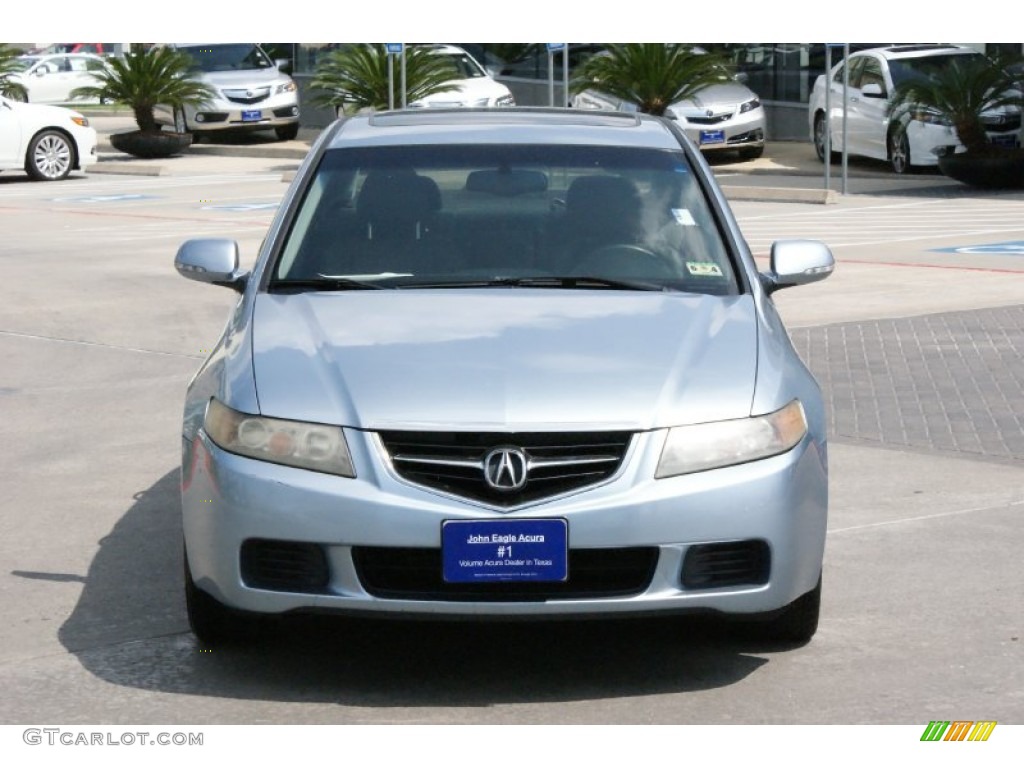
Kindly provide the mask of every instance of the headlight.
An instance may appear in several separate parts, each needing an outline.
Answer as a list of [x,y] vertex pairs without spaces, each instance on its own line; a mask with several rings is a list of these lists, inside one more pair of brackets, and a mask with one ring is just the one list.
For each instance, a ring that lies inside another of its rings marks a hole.
[[289,81],[280,85],[276,89],[276,93],[278,94],[297,91],[297,86],[293,81]]
[[490,103],[490,99],[487,97],[474,99],[470,104],[471,107],[487,107]]
[[741,105],[739,110],[741,114],[757,109],[761,107],[760,99],[756,98],[745,102]]
[[910,112],[910,118],[919,122],[944,126],[949,126],[953,124],[949,120],[933,111],[924,109],[918,109]]
[[783,453],[796,446],[807,432],[806,418],[799,400],[794,400],[776,412],[756,417],[676,427],[669,431],[655,475],[658,479],[753,461]]
[[513,95],[511,93],[500,96],[496,100],[496,106],[502,107],[506,107],[515,106],[515,101]]
[[86,117],[82,116],[75,115],[70,118],[74,123],[82,127],[89,127],[89,122]]
[[340,427],[257,416],[236,411],[211,398],[205,414],[204,429],[214,443],[226,451],[259,460],[354,478],[355,474],[343,432]]

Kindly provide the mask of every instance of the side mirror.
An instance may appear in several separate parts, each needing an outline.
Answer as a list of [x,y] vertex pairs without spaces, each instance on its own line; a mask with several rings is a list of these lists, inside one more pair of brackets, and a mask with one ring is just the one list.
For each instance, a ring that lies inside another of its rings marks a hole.
[[286,74],[291,75],[292,73],[292,63],[291,59],[284,58],[282,59],[276,59],[275,64],[278,70]]
[[239,270],[239,247],[236,241],[225,239],[197,239],[187,241],[180,246],[175,258],[175,268],[183,277],[205,283],[231,288],[240,293],[244,291],[249,275]]
[[881,99],[886,97],[885,91],[881,85],[877,83],[869,83],[864,85],[861,91],[863,97],[870,98],[877,98]]
[[812,283],[825,279],[834,271],[835,262],[832,253],[823,242],[808,240],[782,240],[774,242],[771,249],[769,272],[761,274],[762,283],[766,291],[770,294],[780,289]]

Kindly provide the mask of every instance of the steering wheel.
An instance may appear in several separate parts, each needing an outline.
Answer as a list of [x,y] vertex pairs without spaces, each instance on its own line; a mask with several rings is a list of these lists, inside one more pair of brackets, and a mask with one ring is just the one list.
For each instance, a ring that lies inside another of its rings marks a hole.
[[574,267],[573,272],[578,274],[597,275],[608,277],[629,277],[670,278],[679,276],[674,264],[665,257],[649,249],[637,244],[619,243],[600,247],[592,251]]

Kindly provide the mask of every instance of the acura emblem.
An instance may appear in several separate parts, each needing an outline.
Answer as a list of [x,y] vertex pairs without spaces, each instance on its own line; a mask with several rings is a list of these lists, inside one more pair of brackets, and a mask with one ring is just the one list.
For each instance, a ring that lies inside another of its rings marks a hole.
[[521,489],[526,484],[528,469],[528,463],[526,455],[521,449],[510,447],[500,447],[492,450],[484,457],[483,470],[485,480],[490,487],[502,491],[513,491]]

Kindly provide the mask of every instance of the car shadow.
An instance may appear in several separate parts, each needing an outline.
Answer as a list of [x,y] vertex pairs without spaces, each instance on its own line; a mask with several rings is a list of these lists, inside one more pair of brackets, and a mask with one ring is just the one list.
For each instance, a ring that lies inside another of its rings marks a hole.
[[501,703],[574,701],[702,691],[737,684],[767,662],[763,647],[735,639],[727,627],[703,617],[513,623],[409,621],[303,616],[273,623],[258,643],[242,648],[201,649],[188,629],[183,597],[178,472],[173,470],[142,492],[102,542],[86,576],[80,599],[58,632],[61,643],[90,673],[111,684],[156,691],[238,699],[326,702],[362,707],[483,707]]

